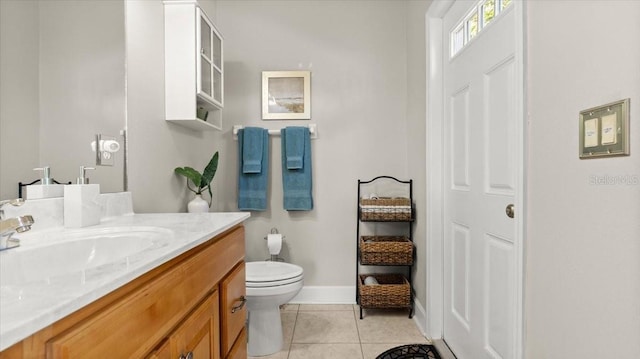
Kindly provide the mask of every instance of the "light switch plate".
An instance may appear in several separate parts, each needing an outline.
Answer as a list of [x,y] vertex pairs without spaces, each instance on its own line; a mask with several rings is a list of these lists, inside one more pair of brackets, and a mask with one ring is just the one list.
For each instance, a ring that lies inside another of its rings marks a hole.
[[580,112],[579,127],[579,155],[580,159],[596,158],[610,156],[626,156],[630,154],[629,133],[629,109],[630,99],[625,99],[589,109]]

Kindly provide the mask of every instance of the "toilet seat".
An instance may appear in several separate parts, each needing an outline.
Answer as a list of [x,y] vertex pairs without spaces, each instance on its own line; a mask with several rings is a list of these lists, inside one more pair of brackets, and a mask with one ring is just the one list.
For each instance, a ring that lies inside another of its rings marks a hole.
[[297,265],[281,262],[262,261],[260,262],[248,262],[245,267],[246,273],[246,287],[250,288],[271,287],[280,286],[301,281],[303,278],[303,269]]

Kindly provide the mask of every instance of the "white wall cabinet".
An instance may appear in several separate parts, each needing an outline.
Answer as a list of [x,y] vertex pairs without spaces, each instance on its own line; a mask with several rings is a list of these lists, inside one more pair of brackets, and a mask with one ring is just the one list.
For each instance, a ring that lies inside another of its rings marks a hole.
[[191,0],[166,0],[164,3],[165,9],[165,104],[166,120],[197,130],[222,130],[222,110],[224,103],[223,38],[206,14],[198,5],[197,1]]

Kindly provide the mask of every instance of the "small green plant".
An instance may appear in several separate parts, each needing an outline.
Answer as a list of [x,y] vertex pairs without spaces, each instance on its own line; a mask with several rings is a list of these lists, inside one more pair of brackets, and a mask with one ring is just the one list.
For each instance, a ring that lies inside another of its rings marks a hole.
[[[201,195],[204,190],[207,189],[210,196],[209,207],[211,206],[212,196],[211,183],[216,173],[218,165],[218,159],[219,155],[217,150],[202,173],[202,174],[196,170],[190,167],[176,167],[174,170],[175,173],[187,177],[187,188],[197,195]],[[190,181],[194,185],[193,189],[190,185]]]

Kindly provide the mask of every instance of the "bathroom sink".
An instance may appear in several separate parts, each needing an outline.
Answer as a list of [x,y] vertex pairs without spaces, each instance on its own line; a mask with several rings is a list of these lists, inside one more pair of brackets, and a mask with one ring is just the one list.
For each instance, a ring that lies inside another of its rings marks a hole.
[[34,284],[79,284],[98,279],[105,274],[125,269],[146,253],[167,246],[174,233],[166,229],[154,227],[115,227],[113,228],[96,228],[73,230],[66,230],[54,233],[43,233],[37,241],[38,245],[30,245],[23,239],[23,246],[0,253],[0,286],[4,288]]

